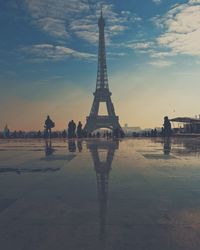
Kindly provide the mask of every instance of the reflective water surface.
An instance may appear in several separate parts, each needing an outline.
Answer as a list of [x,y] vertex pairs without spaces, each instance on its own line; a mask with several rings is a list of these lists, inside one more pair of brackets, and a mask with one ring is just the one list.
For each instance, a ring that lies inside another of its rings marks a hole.
[[183,249],[187,250],[200,249],[200,138],[192,138],[165,140],[159,139],[125,139],[121,141],[116,141],[99,139],[83,140],[54,140],[50,141],[40,140],[0,140],[0,250],[93,250],[97,249],[130,250],[170,250]]

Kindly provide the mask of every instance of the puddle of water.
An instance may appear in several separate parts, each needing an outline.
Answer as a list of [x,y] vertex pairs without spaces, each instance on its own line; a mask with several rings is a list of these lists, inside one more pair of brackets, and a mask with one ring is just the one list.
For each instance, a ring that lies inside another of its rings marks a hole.
[[61,250],[104,249],[122,250],[143,249],[154,250],[158,249],[171,250],[178,250],[183,249],[198,250],[200,243],[200,166],[199,162],[200,140],[193,138],[175,139],[164,141],[160,139],[126,139],[121,141],[103,140],[73,140],[69,141],[59,140],[46,141],[40,140],[0,141],[0,244],[3,250],[13,249],[17,250],[26,249],[50,250],[57,249]]

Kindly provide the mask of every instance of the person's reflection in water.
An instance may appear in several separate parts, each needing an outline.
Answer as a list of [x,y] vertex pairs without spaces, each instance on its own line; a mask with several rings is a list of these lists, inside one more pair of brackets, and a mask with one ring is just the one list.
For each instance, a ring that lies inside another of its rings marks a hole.
[[171,149],[171,141],[170,137],[166,137],[164,138],[164,142],[163,149],[164,155],[170,155]]
[[68,148],[69,152],[76,152],[76,147],[75,140],[71,139],[73,140],[68,140]]
[[45,141],[45,155],[48,156],[52,155],[53,154],[55,150],[52,148],[52,144],[51,139],[48,140],[47,138]]
[[82,146],[82,140],[78,140],[77,143],[77,147],[79,152],[82,152],[83,147]]
[[[100,234],[99,236],[100,240],[104,240],[106,237],[106,233],[105,229],[106,223],[107,203],[108,199],[108,190],[109,174],[112,168],[112,163],[114,156],[114,154],[115,150],[119,148],[119,141],[99,141],[98,143],[96,142],[89,142],[87,146],[89,149],[91,153],[96,173],[97,182],[97,186],[99,205],[100,227]],[[100,159],[98,150],[104,151],[107,153],[106,160],[107,161],[101,161]]]

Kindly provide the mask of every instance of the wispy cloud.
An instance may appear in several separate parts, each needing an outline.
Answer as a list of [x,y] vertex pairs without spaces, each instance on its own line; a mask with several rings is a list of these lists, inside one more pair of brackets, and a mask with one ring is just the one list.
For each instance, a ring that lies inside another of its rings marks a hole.
[[152,51],[149,51],[151,59],[152,58],[162,58],[171,57],[176,55],[177,54],[171,51],[158,51],[154,49],[150,50]]
[[125,45],[128,49],[129,48],[136,50],[145,50],[151,48],[154,44],[153,42],[145,41],[135,41],[133,42],[129,42]]
[[90,60],[96,58],[96,55],[90,54],[91,53],[86,53],[74,50],[73,49],[62,46],[55,45],[49,44],[38,44],[34,45],[23,47],[19,50],[25,52],[26,54],[31,56],[31,61],[46,61],[48,60],[57,61],[65,59],[66,57],[70,57],[79,59]]
[[150,61],[148,64],[157,68],[169,67],[170,66],[174,64],[174,62],[166,60],[156,60],[154,61]]
[[[55,1],[49,0],[24,0],[26,9],[31,15],[33,24],[37,25],[41,30],[53,36],[58,37],[62,39],[71,36],[75,36],[86,41],[90,43],[97,43],[98,38],[98,34],[97,19],[100,13],[100,5],[99,1],[95,0],[90,1],[82,0],[59,0]],[[106,35],[109,40],[114,36],[119,34],[128,29],[132,23],[141,21],[140,17],[135,14],[125,10],[118,12],[114,11],[114,6],[105,2],[103,6],[103,10],[105,18],[109,17],[108,18],[109,25],[106,26]]]
[[46,17],[35,20],[32,22],[35,24],[45,32],[53,36],[63,38],[69,37],[69,33],[66,29],[66,24],[65,20],[62,20],[51,17]]
[[162,0],[151,0],[156,4],[161,4]]
[[30,14],[32,18],[32,22],[36,25],[43,31],[44,31],[53,36],[62,38],[69,34],[68,26],[68,22],[70,22],[72,17],[77,18],[80,16],[80,13],[86,13],[90,9],[89,8],[88,4],[81,0],[80,1],[76,0],[66,0],[68,1],[62,0],[53,1],[51,0],[24,0],[26,9]]
[[164,48],[168,48],[175,54],[184,54],[194,56],[200,56],[200,42],[199,44],[200,38],[200,0],[191,0],[186,4],[180,4],[175,6],[163,17],[155,19],[158,25],[164,29],[164,32],[157,39],[158,44]]

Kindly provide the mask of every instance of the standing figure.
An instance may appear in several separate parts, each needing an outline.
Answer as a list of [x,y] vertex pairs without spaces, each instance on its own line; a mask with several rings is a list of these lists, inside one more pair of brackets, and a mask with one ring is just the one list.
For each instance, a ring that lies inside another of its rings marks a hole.
[[44,137],[49,136],[50,139],[51,137],[51,129],[55,127],[55,123],[51,120],[49,115],[48,115],[46,120],[45,123],[44,127],[45,129],[45,134],[46,136]]
[[74,121],[72,119],[68,124],[68,138],[75,138],[76,136],[76,132],[75,134],[76,129],[76,125]]
[[79,121],[77,128],[77,136],[78,138],[82,138],[83,136],[82,123]]
[[67,133],[66,130],[63,130],[62,134],[62,138],[66,138],[67,137]]
[[69,139],[72,138],[72,134],[71,121],[68,123],[68,137]]
[[164,118],[163,131],[163,133],[164,137],[168,137],[171,136],[172,132],[171,125],[170,121],[166,115]]
[[96,137],[98,138],[102,137],[101,136],[100,132],[97,132]]

